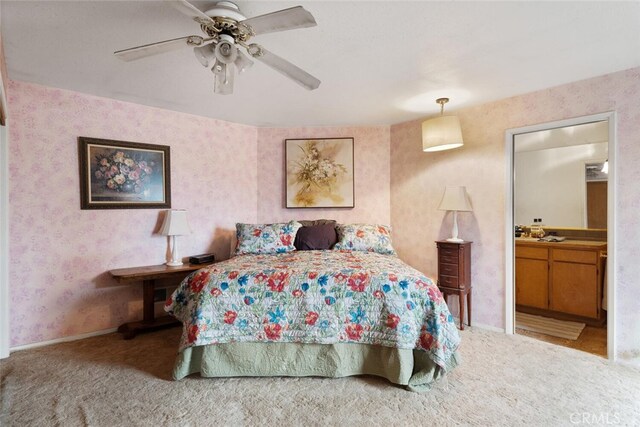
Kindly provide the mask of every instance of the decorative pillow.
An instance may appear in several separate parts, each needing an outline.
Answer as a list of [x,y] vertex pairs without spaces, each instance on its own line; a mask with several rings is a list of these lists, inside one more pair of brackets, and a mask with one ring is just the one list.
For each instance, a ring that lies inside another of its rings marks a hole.
[[314,226],[329,224],[333,225],[335,227],[336,223],[336,220],[318,219],[320,220],[300,220],[297,222],[301,223],[303,227],[307,227]]
[[309,226],[302,226],[298,231],[294,243],[297,250],[327,250],[332,248],[338,241],[335,225],[335,221],[324,224]]
[[396,254],[391,244],[391,228],[385,225],[369,224],[341,224],[336,227],[338,234],[339,240],[334,247],[335,250],[349,250],[375,252],[382,254]]
[[301,224],[296,221],[291,221],[287,223],[263,224],[244,224],[240,223],[236,224],[236,236],[238,241],[236,251],[236,255],[247,254],[270,254],[290,252],[295,250],[294,242],[297,231],[301,228]]

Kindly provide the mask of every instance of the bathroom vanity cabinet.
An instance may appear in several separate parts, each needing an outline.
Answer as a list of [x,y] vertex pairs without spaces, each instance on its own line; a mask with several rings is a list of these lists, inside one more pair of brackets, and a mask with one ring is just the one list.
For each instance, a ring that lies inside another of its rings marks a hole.
[[534,239],[525,239],[517,238],[515,247],[516,281],[516,303],[518,310],[528,312],[547,312],[598,320],[603,319],[602,297],[606,256],[606,242],[571,240],[560,242],[541,242]]

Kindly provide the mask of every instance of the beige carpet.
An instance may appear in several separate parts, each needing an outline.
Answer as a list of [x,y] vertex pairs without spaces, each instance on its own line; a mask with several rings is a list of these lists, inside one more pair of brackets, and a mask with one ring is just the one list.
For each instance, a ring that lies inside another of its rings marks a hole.
[[585,327],[585,323],[559,320],[557,319],[518,312],[516,312],[516,327],[519,328],[530,331],[572,340],[577,340]]
[[302,378],[250,378],[206,379],[194,376],[178,382],[169,380],[180,329],[174,329],[143,335],[127,342],[115,334],[14,353],[1,362],[0,426],[169,426],[338,425],[450,425],[507,426],[524,425],[547,426],[575,425],[575,420],[602,420],[606,417],[617,425],[640,424],[640,370],[610,364],[600,357],[516,335],[512,336],[470,328],[461,333],[463,364],[433,390],[425,394],[412,393],[374,377],[356,377],[341,379]]

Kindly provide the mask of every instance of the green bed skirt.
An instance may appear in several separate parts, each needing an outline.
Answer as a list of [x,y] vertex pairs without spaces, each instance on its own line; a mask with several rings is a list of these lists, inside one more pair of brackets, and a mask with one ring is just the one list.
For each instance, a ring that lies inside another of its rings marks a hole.
[[330,377],[334,378],[357,375],[371,375],[383,377],[393,383],[406,386],[409,390],[419,392],[428,391],[433,383],[457,366],[460,360],[457,352],[449,361],[447,368],[443,369],[430,360],[425,352],[419,351],[353,343],[321,344],[287,343],[230,343],[203,346],[189,347],[178,354],[172,377],[179,380],[191,374],[199,373],[204,377],[273,376],[289,376],[302,377],[307,376]]

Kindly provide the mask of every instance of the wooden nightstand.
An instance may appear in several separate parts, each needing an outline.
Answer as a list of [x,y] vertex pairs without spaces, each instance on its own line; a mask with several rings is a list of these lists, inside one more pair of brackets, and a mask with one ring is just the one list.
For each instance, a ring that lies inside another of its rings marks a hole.
[[471,326],[471,314],[472,310],[471,295],[471,242],[454,243],[446,241],[436,241],[438,252],[438,287],[443,294],[446,300],[449,295],[454,294],[459,296],[460,316],[460,329],[464,330],[464,298],[466,297],[468,315],[467,316],[469,326]]
[[213,263],[207,264],[185,264],[181,266],[171,267],[164,265],[158,265],[128,268],[111,270],[110,273],[118,282],[128,284],[142,281],[143,285],[143,321],[125,323],[118,328],[118,332],[122,333],[125,339],[131,339],[135,337],[138,332],[148,331],[175,326],[181,324],[178,320],[171,316],[163,316],[155,319],[154,310],[154,295],[156,283],[155,279],[172,279],[181,280],[193,271],[206,267]]

